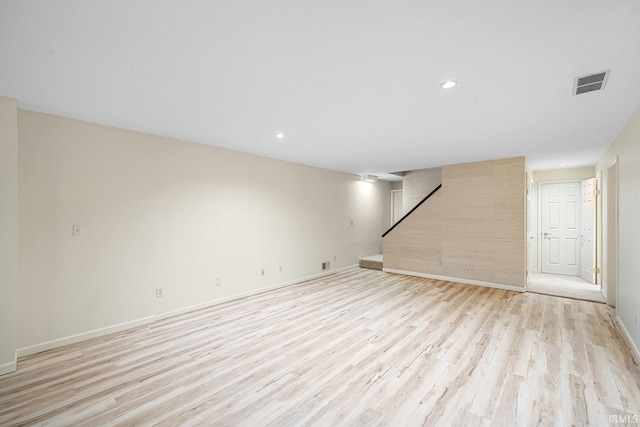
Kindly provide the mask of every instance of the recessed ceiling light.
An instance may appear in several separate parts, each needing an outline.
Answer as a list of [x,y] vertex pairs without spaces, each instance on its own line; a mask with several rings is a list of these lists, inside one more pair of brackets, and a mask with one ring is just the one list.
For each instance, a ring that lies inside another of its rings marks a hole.
[[457,81],[451,80],[443,82],[440,86],[444,89],[448,89],[452,88],[457,85]]
[[561,167],[565,167],[566,165],[566,163],[560,163],[559,166]]
[[281,132],[279,132],[275,134],[275,137],[281,139],[285,137],[285,134]]

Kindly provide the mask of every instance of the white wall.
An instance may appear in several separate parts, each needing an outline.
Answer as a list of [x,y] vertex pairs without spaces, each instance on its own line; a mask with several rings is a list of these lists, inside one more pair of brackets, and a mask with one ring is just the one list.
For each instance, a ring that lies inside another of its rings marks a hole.
[[[607,188],[607,171],[609,162],[616,156],[618,164],[618,189],[619,225],[618,263],[619,267],[618,284],[618,303],[616,309],[617,315],[635,346],[637,355],[640,344],[640,326],[636,320],[640,313],[640,225],[638,221],[640,214],[640,108],[631,118],[619,135],[597,163],[596,170],[601,172],[603,189]],[[605,260],[602,268],[606,268],[607,246],[606,233],[603,233],[603,256]],[[603,205],[607,203],[606,194]],[[602,208],[604,215],[607,209]],[[603,274],[603,280],[608,274]],[[605,224],[608,219],[604,218]]]
[[595,177],[594,167],[581,167],[579,168],[567,168],[552,170],[534,171],[533,174],[534,182],[537,186],[540,182],[549,181],[553,182],[568,181],[574,181],[576,182]]
[[16,367],[17,295],[18,211],[18,193],[17,122],[17,105],[15,100],[0,97],[0,375],[14,371]]
[[[332,270],[356,265],[359,257],[381,252],[381,234],[388,222],[390,198],[389,182],[364,183],[356,176],[53,116],[19,110],[19,242],[20,354],[26,354],[101,332],[101,328],[111,328],[147,321],[161,315],[321,274],[321,262],[330,261]],[[81,237],[72,237],[72,224],[82,225]],[[155,298],[155,287],[164,288],[164,298]],[[214,285],[219,276],[223,286]]]

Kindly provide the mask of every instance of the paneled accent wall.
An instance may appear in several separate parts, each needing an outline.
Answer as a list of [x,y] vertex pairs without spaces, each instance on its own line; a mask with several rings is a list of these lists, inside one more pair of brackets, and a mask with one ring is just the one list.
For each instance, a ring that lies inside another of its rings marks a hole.
[[433,196],[385,237],[383,241],[384,269],[425,275],[440,276],[524,288],[526,281],[526,243],[525,239],[526,199],[525,157],[514,158],[444,166],[442,170],[442,188]]

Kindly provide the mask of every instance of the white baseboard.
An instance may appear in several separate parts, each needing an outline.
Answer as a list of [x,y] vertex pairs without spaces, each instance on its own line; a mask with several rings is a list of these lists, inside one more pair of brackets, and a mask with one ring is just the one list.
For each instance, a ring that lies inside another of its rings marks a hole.
[[18,357],[22,357],[70,344],[105,335],[112,333],[121,331],[146,324],[153,322],[155,316],[149,316],[147,317],[110,326],[89,331],[49,341],[18,349],[16,352]]
[[[359,267],[356,265],[350,266],[325,272],[310,276],[266,287],[243,293],[204,302],[163,313],[134,320],[69,336],[21,348],[16,351],[18,357],[26,356],[93,338],[151,323],[160,320],[193,311],[238,299],[258,294],[311,280],[330,275],[348,271]],[[0,365],[0,376],[2,369],[5,365]],[[17,365],[14,361],[14,366]]]
[[619,317],[616,314],[616,322],[621,331],[624,338],[628,345],[631,349],[634,356],[636,360],[636,363],[640,365],[640,351],[637,346],[632,339],[630,334]]
[[613,306],[613,305],[609,303],[607,296],[603,290],[601,285],[600,290],[600,292],[603,297],[603,299],[607,305],[614,307]]
[[10,362],[0,365],[0,376],[3,375],[13,372],[17,371],[17,357],[14,357],[14,361]]
[[525,287],[520,287],[490,282],[444,276],[415,272],[383,268],[384,272],[406,275],[439,280],[455,282],[464,284],[494,288],[518,292],[525,292]]
[[330,275],[348,271],[359,267],[357,265],[350,266],[302,278],[250,291],[200,303],[168,312],[156,315],[154,321],[160,320],[186,313],[220,304],[242,298],[297,284],[307,281]]

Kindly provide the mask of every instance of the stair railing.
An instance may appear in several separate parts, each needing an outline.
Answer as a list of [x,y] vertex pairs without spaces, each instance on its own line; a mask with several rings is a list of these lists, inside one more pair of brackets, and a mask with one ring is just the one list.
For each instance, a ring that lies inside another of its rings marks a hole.
[[397,226],[408,217],[420,206],[434,194],[442,187],[442,184],[440,184],[424,198],[406,214],[399,220],[388,229],[382,236],[383,238],[388,234]]

